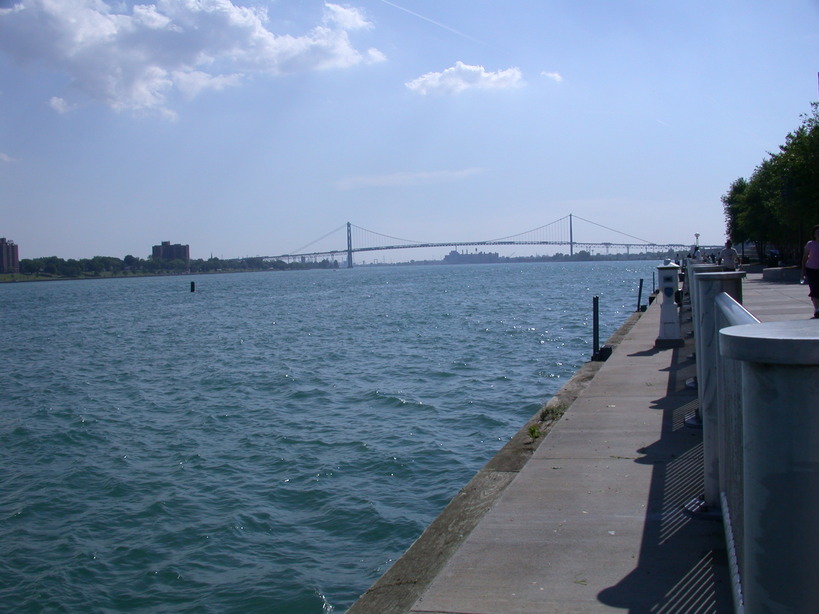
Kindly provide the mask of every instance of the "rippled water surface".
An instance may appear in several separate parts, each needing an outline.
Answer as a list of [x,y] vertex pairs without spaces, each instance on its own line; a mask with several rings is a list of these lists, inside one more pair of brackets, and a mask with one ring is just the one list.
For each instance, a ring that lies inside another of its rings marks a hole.
[[13,284],[0,285],[0,467],[0,610],[20,612],[275,612],[289,614],[343,612],[413,542],[453,496],[591,354],[591,296],[600,295],[602,342],[635,310],[640,277],[649,291],[657,262],[359,268],[347,270]]

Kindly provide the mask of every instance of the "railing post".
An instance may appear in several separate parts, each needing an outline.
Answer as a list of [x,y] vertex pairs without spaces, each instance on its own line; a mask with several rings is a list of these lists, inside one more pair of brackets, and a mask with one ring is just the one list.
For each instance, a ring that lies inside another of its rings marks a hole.
[[689,261],[686,273],[686,284],[689,295],[693,321],[695,325],[694,333],[695,337],[695,352],[699,349],[696,345],[696,328],[698,305],[698,289],[695,280],[696,273],[707,272],[716,272],[725,270],[721,266],[714,264],[706,264]]
[[[692,260],[688,260],[685,278],[686,278],[685,286],[689,296],[689,301],[692,317],[694,341],[694,353],[695,357],[699,357],[701,350],[698,337],[698,315],[700,310],[699,305],[698,287],[695,279],[697,272],[711,272],[724,271],[720,265],[712,264],[698,263]],[[685,421],[687,425],[698,428],[702,426],[702,420],[701,409],[698,403],[695,415],[690,419]],[[697,361],[697,375],[696,380],[698,389],[700,378],[700,365]]]
[[740,303],[742,302],[742,280],[746,275],[745,271],[734,272],[701,272],[695,274],[694,284],[697,286],[698,308],[695,325],[697,351],[696,362],[698,385],[698,402],[703,430],[704,476],[704,500],[708,510],[716,510],[720,509],[719,480],[719,435],[720,431],[717,395],[719,381],[717,377],[718,343],[717,313],[716,298],[723,291]]
[[746,614],[814,612],[819,604],[819,530],[815,527],[819,513],[819,343],[819,326],[810,320],[762,323],[728,327],[719,332],[720,351],[723,356],[742,362],[744,477],[743,588]]

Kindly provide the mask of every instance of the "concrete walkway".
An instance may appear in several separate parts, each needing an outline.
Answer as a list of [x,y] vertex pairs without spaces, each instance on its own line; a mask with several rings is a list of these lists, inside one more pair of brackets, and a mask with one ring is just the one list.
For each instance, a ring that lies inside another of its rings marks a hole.
[[812,317],[813,308],[808,295],[809,290],[807,285],[792,283],[776,283],[762,281],[762,274],[749,274],[743,284],[743,305],[762,322],[807,319]]
[[[702,432],[685,426],[685,418],[697,410],[696,392],[684,386],[687,379],[694,377],[693,342],[689,337],[684,348],[657,350],[653,345],[659,329],[659,307],[655,303],[632,327],[578,398],[527,461],[510,478],[468,535],[463,535],[449,556],[400,611],[416,614],[476,614],[633,612],[638,613],[717,613],[733,611],[722,523],[690,513],[702,493]],[[763,321],[809,318],[813,313],[805,286],[763,282],[760,275],[749,275],[743,286],[745,307]],[[382,613],[366,595],[349,611]]]

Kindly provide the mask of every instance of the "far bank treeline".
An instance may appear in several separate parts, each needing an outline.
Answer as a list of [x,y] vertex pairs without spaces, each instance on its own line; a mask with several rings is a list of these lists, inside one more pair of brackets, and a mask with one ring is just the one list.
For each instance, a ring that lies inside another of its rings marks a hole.
[[750,178],[739,177],[731,185],[729,190],[722,198],[726,222],[727,235],[736,243],[748,241],[755,243],[758,254],[762,255],[773,249],[779,250],[784,261],[794,264],[799,261],[804,245],[810,238],[810,229],[819,223],[819,103],[813,102],[811,113],[802,116],[802,124],[794,131],[788,134],[776,153],[771,153],[754,171]]
[[98,256],[88,259],[63,259],[55,256],[20,260],[20,274],[38,277],[75,278],[109,276],[145,275],[195,273],[277,270],[324,269],[337,268],[339,264],[326,260],[315,262],[298,262],[288,263],[281,260],[269,260],[259,257],[224,259],[213,257],[206,260],[193,258],[189,263],[180,259],[173,260],[149,258],[145,259],[129,255],[121,259],[116,257]]

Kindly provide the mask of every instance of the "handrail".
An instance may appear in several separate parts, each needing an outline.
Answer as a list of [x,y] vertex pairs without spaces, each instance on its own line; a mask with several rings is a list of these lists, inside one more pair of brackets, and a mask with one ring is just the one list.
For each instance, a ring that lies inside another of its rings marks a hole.
[[[736,614],[744,614],[744,603],[742,587],[744,547],[743,478],[743,426],[741,406],[741,395],[742,375],[740,362],[720,356],[717,360],[717,407],[719,430],[718,440],[719,474],[719,493],[728,557],[730,575]],[[715,297],[717,331],[729,326],[760,323],[758,319],[727,293],[722,292]]]
[[724,319],[724,323],[720,327],[757,323],[761,322],[755,316],[748,311],[738,302],[725,292],[717,296],[715,300],[721,315]]

